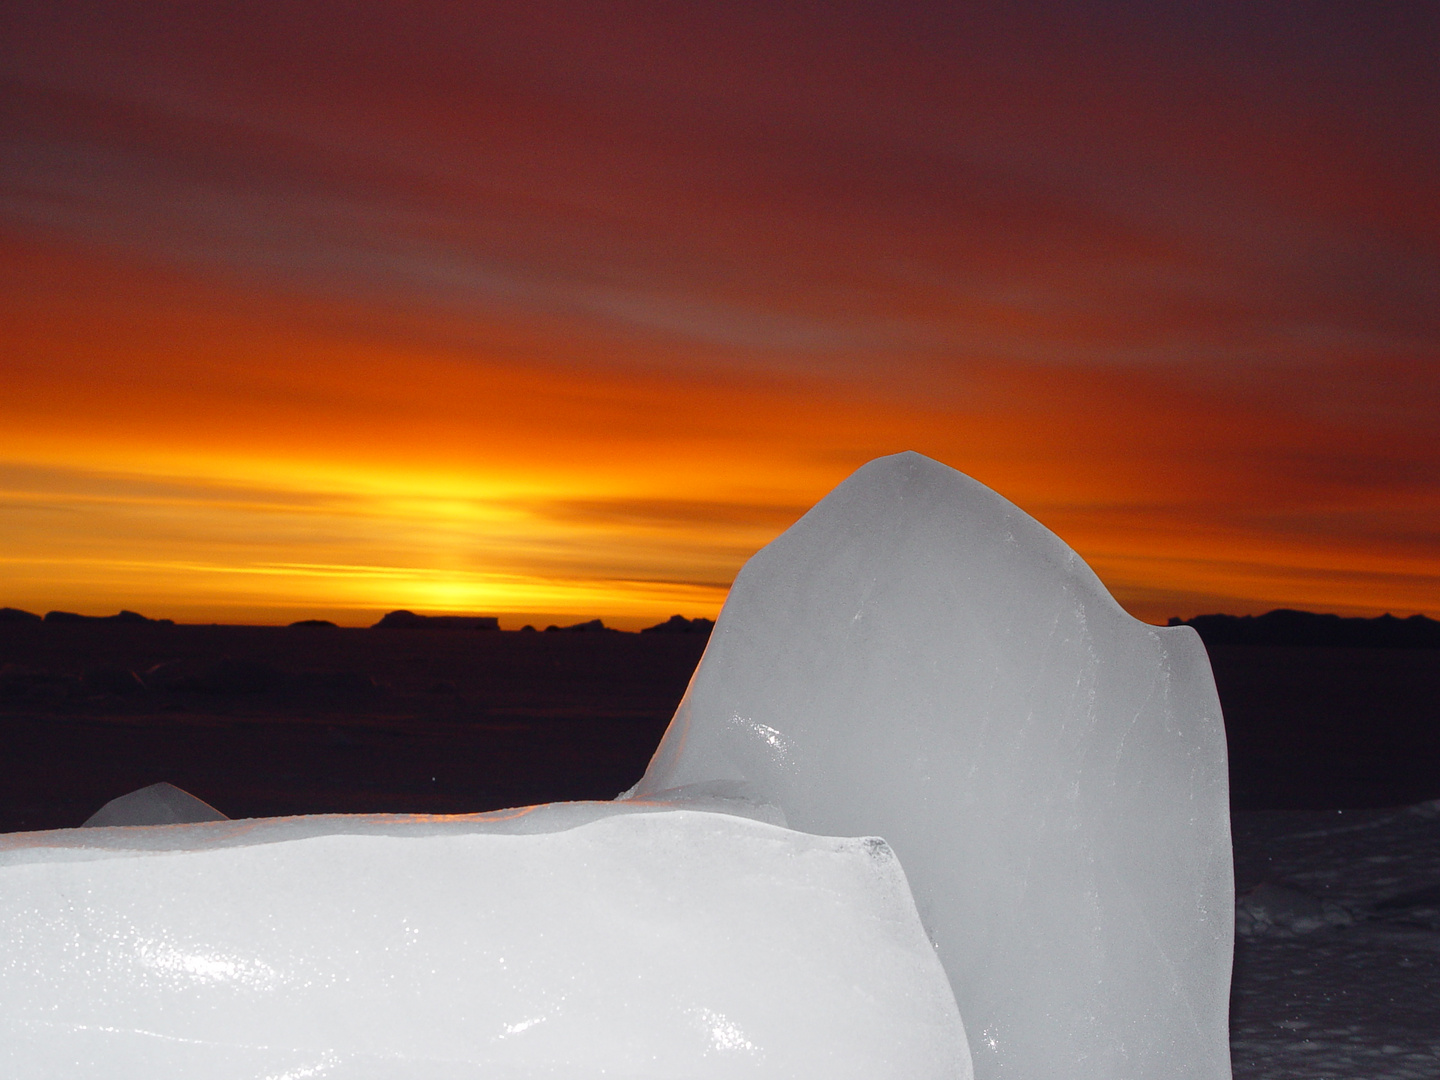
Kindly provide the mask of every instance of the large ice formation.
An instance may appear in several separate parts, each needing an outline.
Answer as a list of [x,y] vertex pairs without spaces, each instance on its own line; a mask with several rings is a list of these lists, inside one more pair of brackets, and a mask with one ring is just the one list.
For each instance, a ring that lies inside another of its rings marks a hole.
[[635,796],[651,798],[725,792],[777,805],[792,828],[823,834],[884,836],[898,855],[955,992],[980,1080],[1118,1080],[1122,1078],[1229,1078],[1227,1015],[1234,914],[1225,742],[1218,700],[1204,647],[1189,627],[1156,628],[1129,617],[1075,552],[1032,518],[975,480],[912,452],[872,461],[749,561],[736,579],[700,666]]
[[[738,578],[684,700],[642,782],[615,804],[561,804],[462,818],[328,817],[78,829],[0,837],[0,1075],[18,1078],[403,1078],[769,1077],[968,1080],[1017,1080],[1228,1078],[1226,1011],[1233,913],[1224,738],[1209,664],[1193,630],[1147,627],[1124,613],[1078,556],[1038,523],[980,484],[916,454],[870,463],[749,562]],[[118,822],[217,813],[156,789],[106,810]]]
[[965,1036],[946,977],[917,917],[902,870],[883,840],[822,838],[728,812],[592,802],[457,818],[304,818],[15,834],[0,849],[0,1075],[10,1080],[252,1080],[311,1077],[333,1080],[587,1080],[594,1078],[850,1077],[859,1080],[970,1080]]

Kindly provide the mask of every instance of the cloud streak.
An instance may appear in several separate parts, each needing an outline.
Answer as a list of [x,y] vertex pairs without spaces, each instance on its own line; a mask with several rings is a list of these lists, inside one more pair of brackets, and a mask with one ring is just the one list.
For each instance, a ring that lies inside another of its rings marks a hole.
[[[97,551],[121,535],[169,548],[176,566],[373,566],[471,574],[481,555],[520,580],[705,582],[707,600],[751,552],[868,456],[913,447],[974,474],[1050,524],[1095,562],[1123,600],[1148,617],[1270,605],[1440,611],[1435,528],[1440,470],[1440,94],[1432,75],[1440,25],[1424,6],[1318,7],[1300,21],[1284,4],[857,5],[311,4],[154,8],[50,2],[8,4],[0,58],[1,458],[30,478],[0,509],[28,537],[42,518],[56,550]],[[2,582],[27,596],[74,596],[55,567]]]

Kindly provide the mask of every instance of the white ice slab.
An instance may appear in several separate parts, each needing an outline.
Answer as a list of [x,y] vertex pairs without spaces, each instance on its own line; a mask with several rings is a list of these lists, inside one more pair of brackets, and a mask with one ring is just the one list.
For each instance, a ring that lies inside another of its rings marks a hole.
[[16,1079],[257,1080],[264,1078],[527,1078],[832,1077],[965,1080],[971,1076],[963,1029],[943,970],[918,920],[903,872],[883,841],[812,836],[733,814],[632,804],[562,804],[530,811],[459,818],[306,818],[22,834],[0,838],[0,1076]]
[[866,465],[748,563],[735,581],[699,669],[637,793],[653,798],[668,790],[741,794],[780,806],[791,827],[822,834],[883,835],[898,853],[956,993],[980,1080],[1116,1080],[1126,1078],[1221,1080],[1230,1075],[1226,1022],[1234,911],[1225,739],[1206,651],[1192,629],[1152,627],[1129,617],[1075,552],[1027,514],[972,479],[917,454],[900,454]]

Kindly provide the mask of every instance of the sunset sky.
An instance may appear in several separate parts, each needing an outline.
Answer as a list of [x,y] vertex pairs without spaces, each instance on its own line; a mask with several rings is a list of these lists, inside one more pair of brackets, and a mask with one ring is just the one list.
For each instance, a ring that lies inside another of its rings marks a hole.
[[913,448],[978,478],[1032,514],[1081,552],[1128,610],[1145,619],[1279,608],[1440,616],[1440,4],[1383,2],[711,3],[120,3],[2,0],[0,41],[0,605],[109,614],[123,607],[183,621],[277,623],[316,616],[363,626],[391,608],[501,615],[503,626],[594,618],[632,628],[678,613],[714,616],[742,562],[870,457]]

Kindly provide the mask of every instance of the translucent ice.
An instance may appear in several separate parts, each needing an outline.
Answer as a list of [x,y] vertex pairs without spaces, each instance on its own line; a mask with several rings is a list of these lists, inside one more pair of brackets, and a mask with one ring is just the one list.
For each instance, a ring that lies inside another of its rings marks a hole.
[[160,782],[110,800],[86,821],[82,827],[94,827],[173,824],[225,820],[227,816],[193,795],[167,782]]
[[111,1080],[253,1080],[310,1077],[351,1080],[821,1077],[969,1080],[965,1035],[943,970],[921,926],[899,864],[882,841],[817,837],[733,814],[633,803],[565,804],[463,818],[325,817],[15,834],[0,838],[0,1077]]
[[[868,464],[750,562],[737,580],[685,699],[640,786],[617,804],[561,804],[462,818],[328,817],[82,829],[0,837],[0,1076],[13,1077],[381,1078],[790,1077],[951,1078],[990,1080],[1222,1079],[1229,1075],[1226,1016],[1233,910],[1223,728],[1206,656],[1193,630],[1152,628],[1128,617],[1074,552],[1024,513],[971,479],[909,453]],[[113,824],[217,813],[155,789],[106,809]]]
[[1218,1079],[1230,1076],[1226,1019],[1234,913],[1225,744],[1218,701],[1204,648],[1191,629],[1150,627],[1125,614],[1080,557],[1040,524],[981,484],[918,454],[901,454],[866,465],[748,563],[735,582],[701,664],[636,796],[726,792],[778,805],[793,828],[823,834],[884,836],[898,854],[953,986],[981,1080],[1113,1080],[1131,1077]]

